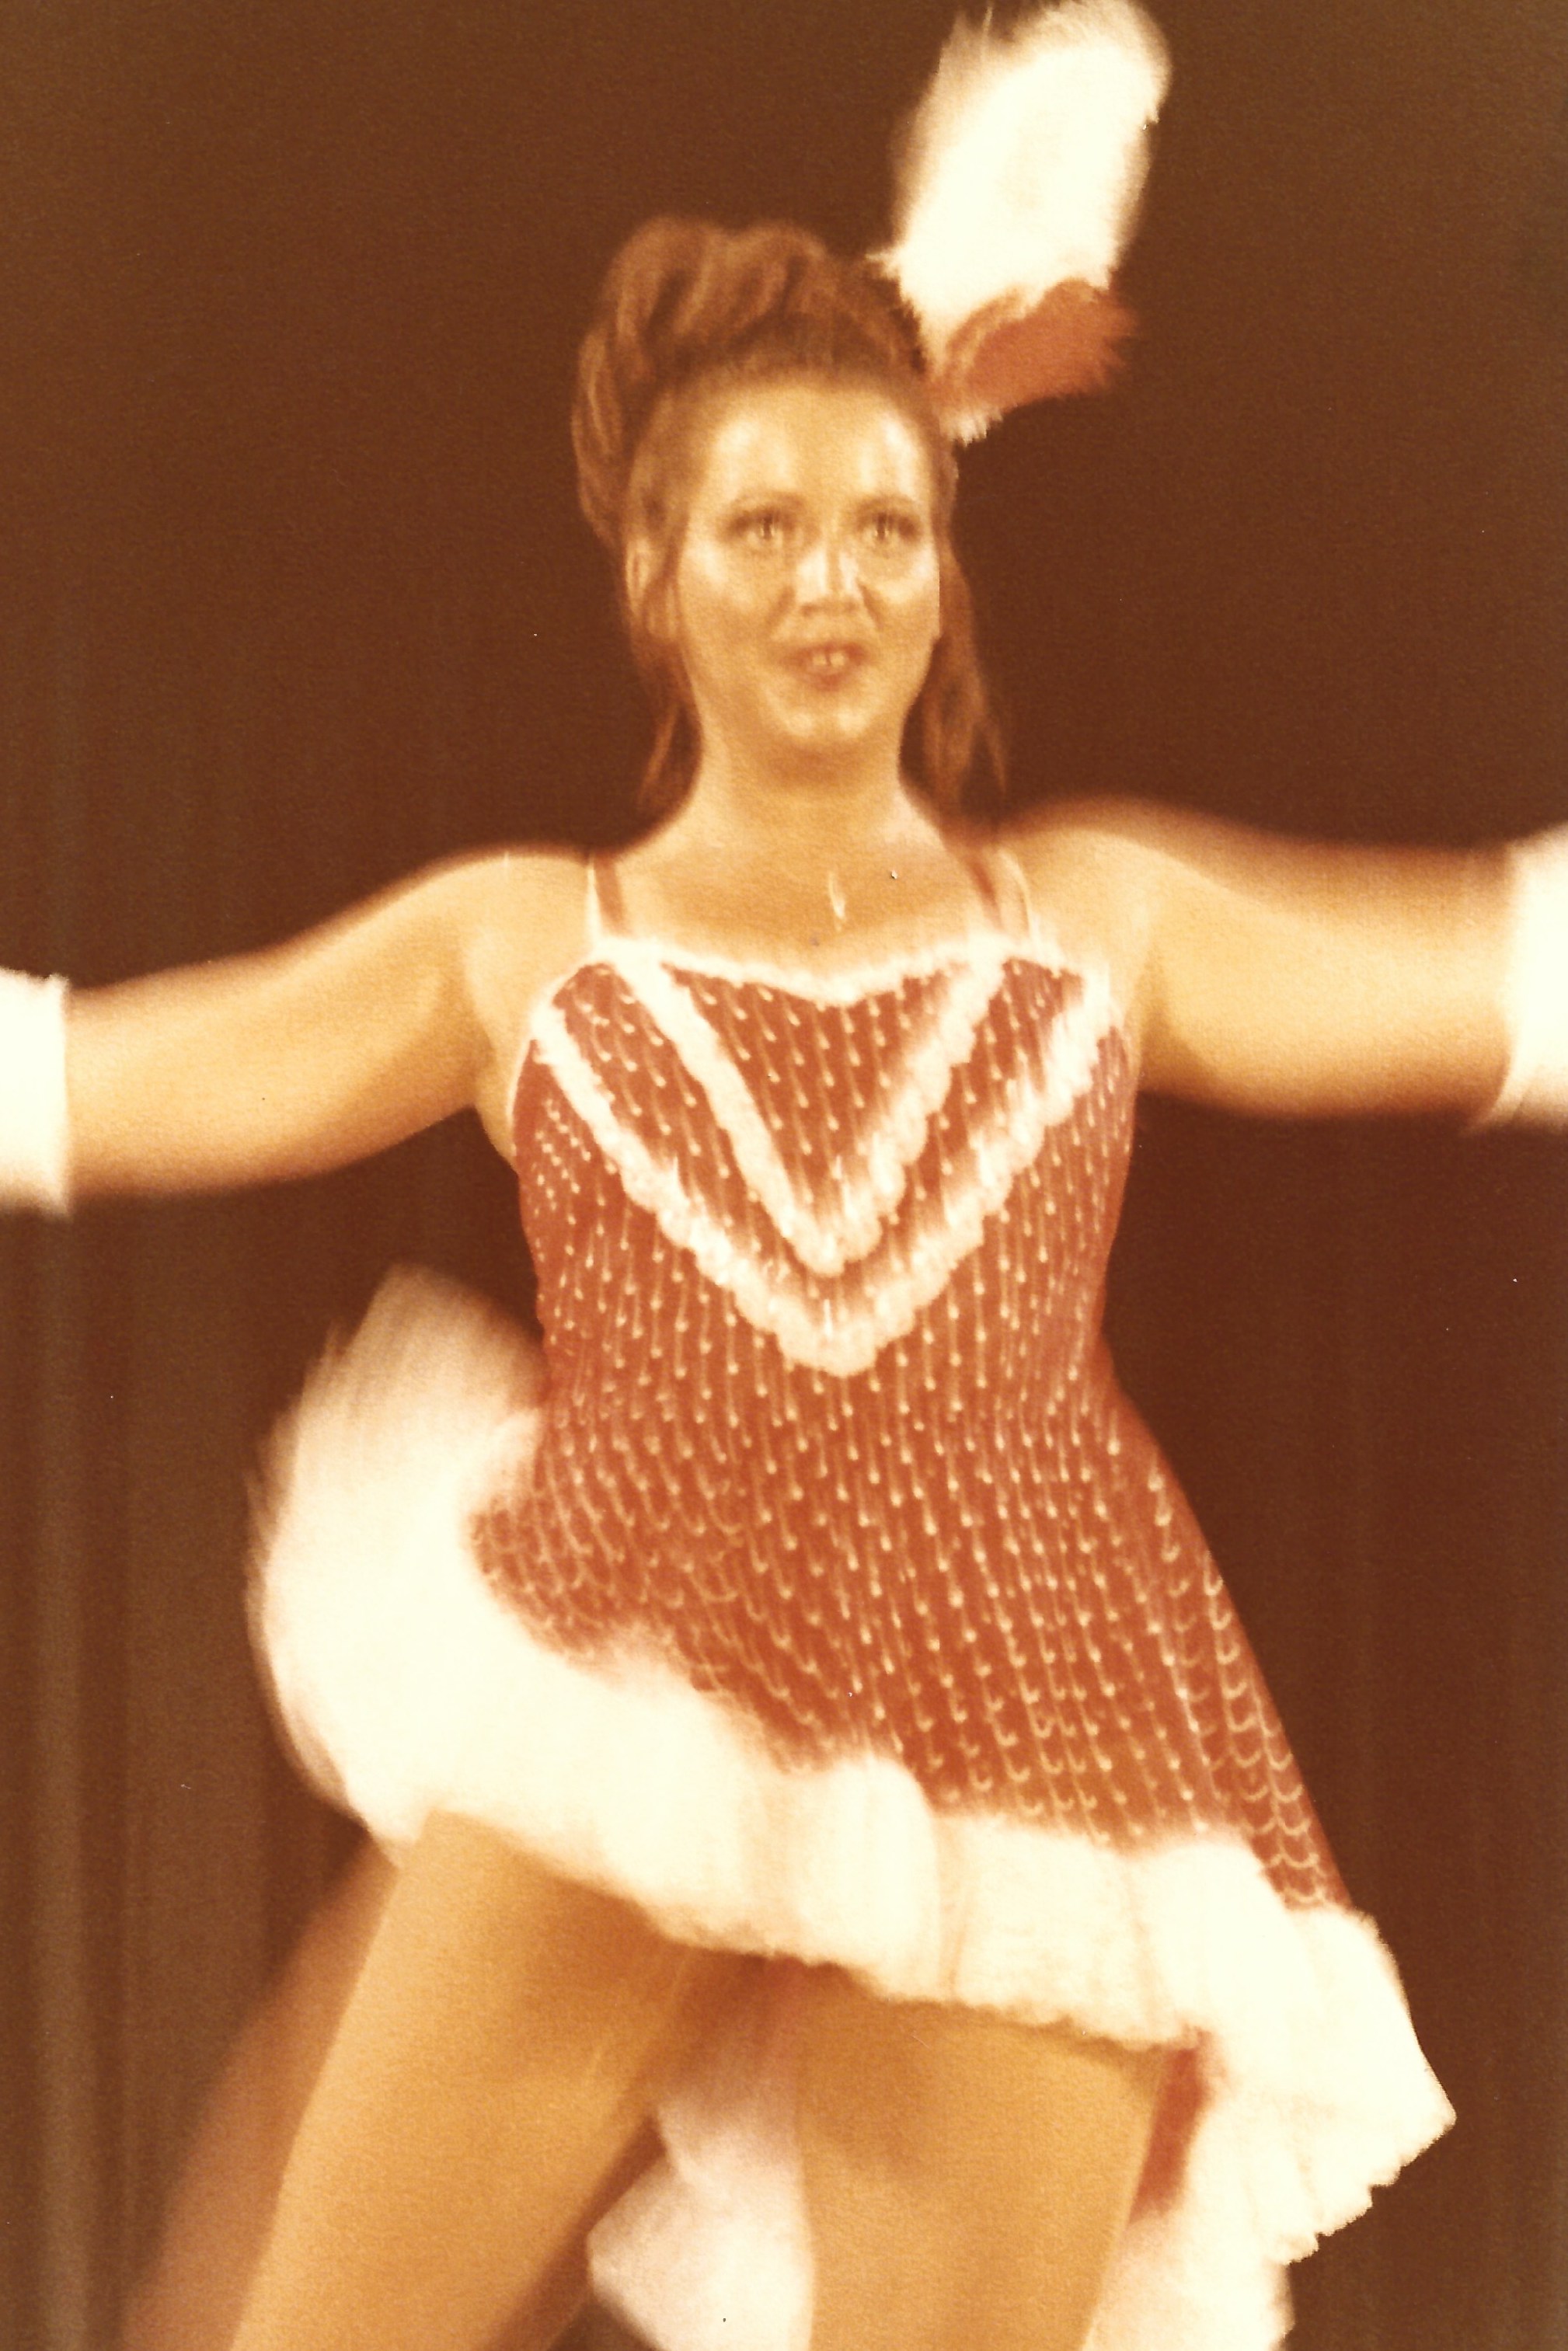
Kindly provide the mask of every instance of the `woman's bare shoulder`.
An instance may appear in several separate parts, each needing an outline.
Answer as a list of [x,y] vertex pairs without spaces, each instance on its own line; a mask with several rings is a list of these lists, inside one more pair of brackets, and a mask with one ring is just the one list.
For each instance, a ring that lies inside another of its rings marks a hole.
[[1002,829],[998,844],[1019,864],[1037,917],[1068,954],[1108,967],[1123,1004],[1132,1008],[1141,996],[1146,965],[1154,898],[1154,876],[1162,853],[1178,852],[1182,827],[1166,822],[1166,810],[1128,799],[1058,801],[1029,811]]
[[1030,810],[1004,828],[1004,843],[1031,874],[1038,870],[1044,878],[1055,870],[1098,871],[1111,876],[1145,868],[1156,857],[1199,862],[1240,852],[1246,844],[1264,839],[1239,825],[1192,810],[1131,797],[1105,797],[1050,802]]
[[444,899],[445,917],[453,923],[469,999],[487,1048],[477,1090],[477,1107],[498,1148],[509,1150],[510,1087],[531,1019],[551,987],[582,959],[588,943],[587,860],[576,851],[524,846],[482,853],[433,872],[417,885]]
[[1170,906],[1215,883],[1251,897],[1287,896],[1336,853],[1286,841],[1190,810],[1124,796],[1055,801],[1029,811],[1004,831],[1001,841],[1024,874],[1038,915],[1070,954],[1097,959],[1109,970],[1118,996],[1135,1026],[1147,1012],[1154,961]]
[[588,860],[579,851],[545,845],[517,844],[466,852],[423,870],[403,887],[446,902],[455,914],[470,915],[476,922],[527,916],[530,921],[580,920],[585,897]]
[[549,847],[518,846],[472,853],[426,870],[403,886],[413,912],[448,928],[466,969],[484,964],[544,986],[580,956],[586,931],[587,860],[578,852]]
[[587,927],[588,859],[576,850],[523,844],[478,852],[434,869],[423,880],[423,887],[446,894],[453,914],[474,946],[497,952],[503,947],[524,966],[544,969],[574,960],[580,951]]
[[1030,812],[1008,833],[1008,845],[1032,881],[1048,889],[1054,876],[1098,876],[1108,888],[1142,894],[1171,885],[1218,888],[1260,903],[1297,905],[1304,914],[1329,903],[1364,899],[1373,888],[1396,889],[1407,898],[1427,895],[1442,904],[1457,887],[1495,880],[1496,854],[1486,848],[1462,858],[1450,852],[1334,841],[1260,828],[1195,810],[1127,798],[1061,803]]
[[1278,898],[1332,883],[1354,865],[1355,852],[1266,832],[1192,810],[1127,798],[1106,798],[1054,803],[1029,812],[1006,831],[1005,845],[1019,862],[1042,910],[1066,905],[1083,922],[1106,929],[1113,943],[1128,935],[1145,939],[1158,902],[1177,877],[1230,888],[1247,895]]

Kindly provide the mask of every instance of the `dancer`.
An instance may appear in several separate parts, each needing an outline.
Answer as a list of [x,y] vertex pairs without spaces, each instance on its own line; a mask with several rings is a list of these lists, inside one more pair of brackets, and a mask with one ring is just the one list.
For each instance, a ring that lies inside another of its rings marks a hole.
[[14,1199],[260,1182],[340,1164],[470,1105],[517,1171],[550,1356],[543,1409],[526,1404],[520,1345],[487,1310],[404,1281],[314,1385],[280,1445],[256,1620],[301,1754],[401,1860],[306,2102],[234,2338],[235,2351],[477,2351],[508,2323],[542,2345],[577,2290],[588,2237],[599,2289],[664,2351],[956,2351],[1261,2350],[1284,2330],[1281,2273],[1448,2121],[1375,1931],[1350,1907],[1213,1564],[1153,1444],[1113,1384],[1096,1322],[1139,1082],[1250,1113],[1568,1113],[1567,856],[1555,841],[1505,856],[1377,855],[1293,846],[1134,807],[1058,808],[981,832],[959,810],[992,739],[950,528],[956,425],[1099,366],[1103,256],[983,298],[921,340],[895,291],[799,230],[653,223],[618,257],[584,349],[574,426],[584,507],[610,547],[655,718],[649,835],[613,862],[527,851],[444,869],[275,954],[82,996],[11,983],[3,1166]]

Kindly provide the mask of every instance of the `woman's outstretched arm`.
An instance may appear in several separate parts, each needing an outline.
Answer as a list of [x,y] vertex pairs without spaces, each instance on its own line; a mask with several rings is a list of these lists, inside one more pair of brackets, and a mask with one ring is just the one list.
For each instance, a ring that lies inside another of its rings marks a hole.
[[464,1107],[477,1106],[499,1147],[506,1146],[505,1083],[532,998],[573,956],[580,935],[582,891],[579,862],[549,852],[480,858],[434,871],[309,934],[272,950],[82,993],[70,999],[67,1019],[66,1146],[70,1196],[214,1189],[308,1175],[372,1154]]
[[1138,1019],[1146,1085],[1240,1112],[1300,1116],[1429,1111],[1479,1118],[1499,1101],[1514,1051],[1517,1007],[1511,1000],[1519,893],[1513,861],[1500,849],[1455,852],[1334,847],[1276,839],[1178,812],[1121,805],[1065,811],[1040,823],[1027,842],[1032,879],[1044,902],[1082,904],[1089,926],[1116,942],[1117,977]]

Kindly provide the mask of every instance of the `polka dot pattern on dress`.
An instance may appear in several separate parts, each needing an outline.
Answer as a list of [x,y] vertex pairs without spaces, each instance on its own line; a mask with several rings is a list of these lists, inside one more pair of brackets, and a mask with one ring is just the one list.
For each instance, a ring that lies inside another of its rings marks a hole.
[[539,1018],[519,1076],[515,1113],[524,1222],[538,1268],[552,1384],[532,1468],[497,1496],[476,1527],[485,1570],[539,1639],[582,1662],[632,1646],[658,1653],[699,1691],[742,1711],[787,1766],[873,1750],[903,1762],[937,1809],[988,1810],[1115,1845],[1239,1832],[1292,1904],[1343,1898],[1297,1770],[1213,1561],[1152,1441],[1116,1386],[1098,1330],[1102,1289],[1131,1149],[1134,1074],[1103,986],[998,936],[850,991],[701,967],[616,941],[562,981]]

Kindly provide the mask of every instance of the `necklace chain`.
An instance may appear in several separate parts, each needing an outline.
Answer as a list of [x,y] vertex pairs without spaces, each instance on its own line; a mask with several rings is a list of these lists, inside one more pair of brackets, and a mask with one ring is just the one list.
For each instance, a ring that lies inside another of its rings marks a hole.
[[[843,884],[837,868],[829,866],[825,879],[826,894],[835,930],[843,931],[848,919],[848,902]],[[896,866],[889,866],[886,870],[889,881],[896,883],[899,879]]]

